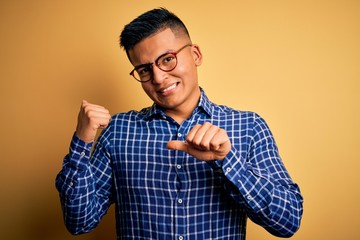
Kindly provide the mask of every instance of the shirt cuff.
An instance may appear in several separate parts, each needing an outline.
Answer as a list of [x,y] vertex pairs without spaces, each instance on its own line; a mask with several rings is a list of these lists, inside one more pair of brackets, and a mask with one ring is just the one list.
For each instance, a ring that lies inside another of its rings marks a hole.
[[82,170],[86,170],[87,168],[90,157],[93,144],[93,142],[89,143],[87,143],[82,140],[74,133],[70,146],[69,158],[70,160],[69,164],[77,169]]
[[258,169],[254,169],[250,163],[246,162],[246,160],[242,157],[240,152],[233,148],[232,148],[230,152],[227,157],[223,160],[222,165],[222,170],[227,179],[233,183],[239,191],[242,196],[243,200],[256,212],[261,210],[267,207],[272,200],[272,192],[274,187],[272,183],[268,179],[269,176],[267,175],[266,171],[262,171]]

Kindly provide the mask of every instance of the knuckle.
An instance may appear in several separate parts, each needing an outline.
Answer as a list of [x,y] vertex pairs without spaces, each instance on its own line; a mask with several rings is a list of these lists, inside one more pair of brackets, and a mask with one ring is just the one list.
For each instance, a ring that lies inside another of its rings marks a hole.
[[209,146],[209,144],[202,142],[198,145],[202,148],[207,149]]
[[197,139],[198,140],[193,140],[192,143],[197,146],[202,146],[202,145],[201,141]]

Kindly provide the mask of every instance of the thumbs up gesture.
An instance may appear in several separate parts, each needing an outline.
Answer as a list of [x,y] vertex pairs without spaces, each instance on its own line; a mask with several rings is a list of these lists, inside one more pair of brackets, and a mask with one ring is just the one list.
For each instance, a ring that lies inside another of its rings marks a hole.
[[98,129],[104,128],[109,124],[111,117],[109,111],[105,108],[101,106],[90,103],[83,99],[78,118],[78,122],[76,131],[76,135],[85,142],[89,143],[94,141]]

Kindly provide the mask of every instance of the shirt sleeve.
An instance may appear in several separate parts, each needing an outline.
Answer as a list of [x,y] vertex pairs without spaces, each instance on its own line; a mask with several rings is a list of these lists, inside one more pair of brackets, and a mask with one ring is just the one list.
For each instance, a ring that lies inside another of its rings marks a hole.
[[75,235],[88,232],[95,228],[107,211],[111,203],[111,197],[112,177],[108,156],[100,143],[96,144],[95,152],[91,158],[92,143],[86,144],[74,134],[70,145],[69,154],[65,156],[62,168],[56,178],[55,184],[60,196],[65,224],[70,233]]
[[265,121],[260,117],[256,115],[255,116],[252,138],[246,158],[233,146],[227,157],[222,161],[216,161],[218,166],[222,168],[225,176],[230,182],[225,187],[232,197],[245,207],[247,214],[251,220],[260,225],[275,236],[284,237],[291,237],[299,228],[303,210],[302,204],[303,202],[299,187],[291,179],[279,155],[275,141]]

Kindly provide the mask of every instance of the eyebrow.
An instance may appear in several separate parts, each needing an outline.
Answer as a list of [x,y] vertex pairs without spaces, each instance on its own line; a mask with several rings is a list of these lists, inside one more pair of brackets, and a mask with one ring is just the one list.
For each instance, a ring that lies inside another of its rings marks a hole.
[[176,50],[167,50],[167,51],[159,55],[155,60],[155,61],[147,63],[142,64],[135,66],[134,65],[134,69],[138,69],[142,67],[148,66],[156,63],[154,62],[160,57],[166,54],[176,52]]
[[147,63],[145,64],[141,64],[134,67],[135,70],[140,69],[138,68],[150,66],[155,63]]

